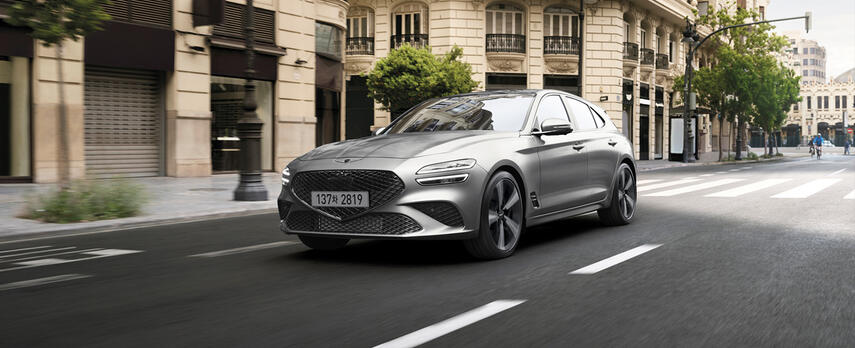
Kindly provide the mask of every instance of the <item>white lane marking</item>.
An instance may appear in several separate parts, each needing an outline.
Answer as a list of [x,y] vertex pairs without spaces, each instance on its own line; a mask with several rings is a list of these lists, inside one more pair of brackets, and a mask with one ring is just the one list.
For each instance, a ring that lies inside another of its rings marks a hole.
[[818,179],[813,181],[812,181],[776,195],[772,196],[772,198],[806,198],[836,183],[842,179]]
[[855,190],[854,190],[845,196],[844,195],[844,199],[855,199]]
[[747,167],[743,167],[739,169],[746,170],[754,168],[750,166],[749,166]]
[[28,280],[9,283],[4,284],[0,284],[0,291],[43,285],[47,284],[73,280],[87,278],[91,277],[91,275],[77,274],[66,274],[62,275]]
[[524,303],[527,300],[497,300],[472,310],[419,330],[385,343],[376,346],[373,348],[403,348],[414,347],[425,343],[474,323]]
[[81,254],[95,255],[93,256],[105,257],[122,255],[136,253],[141,252],[136,250],[114,249],[103,249],[99,250],[84,252]]
[[97,248],[92,249],[78,250],[54,253],[45,255],[35,255],[27,256],[15,259],[1,260],[4,262],[16,263],[16,262],[25,260],[51,257],[60,255],[75,254],[89,252],[99,250],[101,250]]
[[[60,264],[77,262],[128,254],[139,253],[143,251],[139,250],[111,249],[88,249],[78,252],[67,252],[50,255],[51,256],[62,254],[71,254],[73,253],[89,255],[93,255],[95,256],[73,259],[66,259],[51,257],[18,262],[11,263],[19,267],[0,269],[0,272],[4,272],[30,268],[44,266]],[[32,259],[32,257],[22,259]]]
[[725,174],[728,172],[722,171],[717,171],[719,172],[715,172],[715,174]]
[[229,255],[242,253],[271,248],[288,245],[296,244],[296,242],[288,241],[281,241],[277,242],[255,245],[238,248],[216,251],[206,253],[196,254],[187,257],[216,257]]
[[645,180],[638,180],[636,184],[639,185],[649,184],[652,183],[661,181],[664,179],[649,179]]
[[721,179],[716,181],[708,182],[695,185],[669,190],[659,192],[645,195],[646,196],[668,197],[673,196],[680,194],[692,192],[706,189],[719,186],[730,184],[736,182],[744,180],[742,179]]
[[584,267],[571,272],[568,274],[593,274],[638,256],[661,246],[663,244],[645,244],[621,253]]
[[692,183],[701,179],[684,179],[682,180],[662,183],[644,186],[638,187],[636,192],[641,192],[656,189],[673,186],[683,184]]
[[846,170],[848,168],[844,168],[842,169],[841,169],[830,174],[827,175],[829,176],[833,176],[842,172]]
[[0,259],[3,259],[12,258],[25,255],[40,254],[52,252],[57,251],[61,251],[70,249],[74,249],[77,247],[66,247],[64,248],[46,249],[31,251],[20,253],[14,254],[0,255]]
[[704,175],[700,175],[700,177],[704,177],[713,176],[716,174],[702,174]]
[[736,197],[752,192],[756,191],[783,183],[792,180],[790,179],[769,179],[745,185],[728,190],[718,192],[706,195],[705,197]]
[[4,250],[0,251],[0,254],[15,252],[29,250],[36,249],[49,248],[53,246],[47,245],[47,246],[43,246],[33,247],[24,248],[8,250]]
[[738,169],[731,169],[727,171],[731,172],[735,172],[740,170]]

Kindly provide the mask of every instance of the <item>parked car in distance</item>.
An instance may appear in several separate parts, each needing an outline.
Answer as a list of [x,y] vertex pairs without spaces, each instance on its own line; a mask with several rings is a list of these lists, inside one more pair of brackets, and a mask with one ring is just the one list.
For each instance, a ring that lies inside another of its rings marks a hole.
[[526,228],[595,211],[605,225],[629,224],[637,208],[636,171],[631,143],[618,131],[604,110],[594,104],[568,93],[552,90],[509,90],[471,93],[429,100],[414,107],[373,136],[320,146],[291,162],[282,172],[282,190],[278,199],[281,232],[298,235],[303,244],[316,249],[334,249],[342,247],[352,238],[432,239],[460,239],[474,257],[489,259],[507,257],[514,252]]

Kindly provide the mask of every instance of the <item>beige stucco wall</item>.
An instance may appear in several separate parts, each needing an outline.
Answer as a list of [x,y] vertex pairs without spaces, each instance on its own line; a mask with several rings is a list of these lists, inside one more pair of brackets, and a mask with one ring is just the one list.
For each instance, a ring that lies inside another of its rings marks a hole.
[[[205,176],[211,174],[211,146],[210,131],[212,114],[210,110],[210,49],[205,38],[211,34],[212,26],[192,27],[192,0],[174,0],[173,24],[175,29],[175,70],[166,74],[166,138],[165,147],[166,175],[184,177],[191,176]],[[206,47],[202,52],[192,50],[190,46]]]
[[[37,44],[34,52],[32,80],[33,93],[32,124],[34,137],[33,146],[33,181],[38,182],[56,182],[59,176],[59,157],[58,146],[60,141],[58,132],[59,106],[58,69],[56,49]],[[85,174],[84,152],[83,91],[83,40],[76,42],[69,40],[64,43],[64,50],[62,59],[66,108],[67,112],[68,148],[71,178],[82,178]]]

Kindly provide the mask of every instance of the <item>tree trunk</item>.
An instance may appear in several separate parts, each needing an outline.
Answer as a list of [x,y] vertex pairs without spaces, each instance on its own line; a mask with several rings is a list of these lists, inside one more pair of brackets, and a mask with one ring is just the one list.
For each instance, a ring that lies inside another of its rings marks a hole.
[[736,130],[737,134],[736,135],[737,140],[736,141],[736,150],[735,159],[737,160],[741,160],[742,158],[742,146],[743,148],[742,142],[743,136],[742,127],[741,127],[744,122],[738,119],[737,118],[737,123]]
[[727,158],[729,159],[731,151],[733,148],[734,141],[733,138],[734,125],[733,121],[728,123],[729,127],[728,139],[727,154]]
[[723,156],[722,140],[723,130],[724,114],[722,113],[719,118],[719,125],[718,129],[719,131],[718,142],[718,146],[719,152],[718,159],[719,163],[721,161]]
[[70,186],[70,175],[69,144],[67,124],[67,114],[65,100],[64,79],[62,63],[63,59],[63,42],[61,41],[56,45],[57,61],[57,66],[59,93],[58,95],[59,99],[58,135],[57,150],[58,157],[59,185],[62,190],[67,190]]
[[781,135],[780,131],[776,136],[775,139],[775,144],[774,142],[775,149],[775,153],[776,155],[780,153],[778,145],[779,139],[779,138]]

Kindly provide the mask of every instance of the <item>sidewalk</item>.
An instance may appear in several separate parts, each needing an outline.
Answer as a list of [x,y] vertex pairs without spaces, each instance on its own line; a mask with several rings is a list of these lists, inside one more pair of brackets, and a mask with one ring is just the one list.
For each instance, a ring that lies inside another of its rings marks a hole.
[[[260,202],[237,202],[232,200],[233,191],[238,182],[238,174],[225,174],[196,178],[159,177],[131,179],[135,182],[144,185],[149,196],[142,215],[136,217],[89,222],[65,224],[44,223],[32,220],[15,218],[24,210],[29,198],[35,193],[49,191],[56,187],[52,184],[0,184],[0,240],[17,239],[25,235],[36,235],[48,232],[54,234],[90,232],[145,226],[213,218],[277,212],[276,201],[281,189],[280,174],[267,172],[264,176],[264,183],[268,191],[268,200]],[[274,231],[277,225],[275,220],[270,223]]]
[[[643,172],[663,169],[677,167],[708,166],[713,165],[742,164],[773,161],[791,158],[805,157],[809,156],[806,149],[802,151],[793,149],[788,151],[780,150],[784,157],[774,157],[770,159],[746,160],[725,162],[711,161],[697,161],[693,163],[685,163],[676,161],[662,160],[636,160],[636,166],[639,172]],[[747,153],[743,153],[743,157],[745,157]]]

